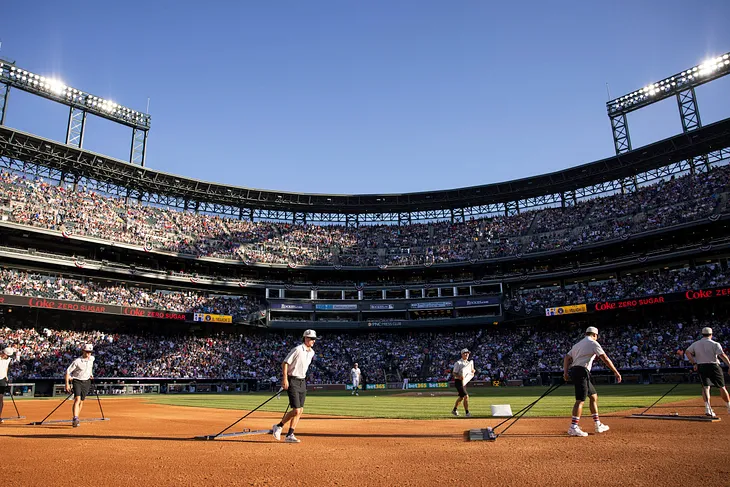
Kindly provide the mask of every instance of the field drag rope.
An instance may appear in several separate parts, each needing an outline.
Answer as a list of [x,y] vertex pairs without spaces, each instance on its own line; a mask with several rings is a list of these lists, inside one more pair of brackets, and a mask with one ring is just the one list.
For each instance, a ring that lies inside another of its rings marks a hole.
[[8,417],[0,418],[2,420],[14,420],[23,419],[26,417],[20,415],[18,410],[17,405],[14,399],[14,397],[11,390],[10,394],[9,394],[14,407],[16,412],[16,416],[14,417]]
[[[471,430],[468,432],[471,439],[494,441],[500,436],[504,435],[507,430],[511,427],[537,404],[542,399],[556,390],[565,383],[561,378],[561,381],[556,384],[551,385],[541,396],[515,413],[511,416],[505,419],[493,427],[488,427],[484,430]],[[512,421],[500,433],[496,433],[496,429],[510,421]]]
[[[218,438],[251,435],[265,434],[272,433],[272,429],[260,430],[254,430],[244,429],[242,432],[224,433],[228,430],[259,409],[275,398],[279,397],[284,388],[280,387],[279,391],[255,408],[247,413],[236,421],[228,426],[218,433],[214,435],[206,435],[193,437],[197,440],[214,440]],[[289,403],[284,413],[284,417],[289,409]]]

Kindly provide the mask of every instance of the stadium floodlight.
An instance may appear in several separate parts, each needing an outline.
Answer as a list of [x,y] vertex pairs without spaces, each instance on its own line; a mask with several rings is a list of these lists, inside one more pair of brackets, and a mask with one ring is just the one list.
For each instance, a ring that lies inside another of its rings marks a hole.
[[652,84],[607,102],[607,108],[610,116],[625,114],[705,83],[730,73],[730,52],[723,55],[708,59],[698,65]]
[[136,129],[149,130],[151,119],[149,114],[138,112],[122,106],[114,102],[66,85],[62,80],[42,76],[17,67],[13,64],[0,61],[0,82],[19,89],[56,101],[85,112],[91,113]]

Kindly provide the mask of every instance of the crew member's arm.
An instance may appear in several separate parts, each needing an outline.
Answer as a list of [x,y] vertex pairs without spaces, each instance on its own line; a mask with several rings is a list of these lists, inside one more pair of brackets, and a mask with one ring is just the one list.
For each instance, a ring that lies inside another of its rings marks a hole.
[[569,374],[568,372],[571,364],[573,360],[571,355],[570,354],[566,354],[564,358],[564,362],[563,366],[564,370],[564,374],[563,377],[566,382],[570,380]]
[[282,363],[282,376],[283,374],[282,383],[282,387],[284,390],[288,390],[289,386],[288,379],[288,369],[289,365],[286,361]]
[[607,355],[603,354],[598,356],[614,374],[616,378],[616,382],[619,383],[623,380],[619,372],[614,365],[610,359]]
[[71,392],[71,374],[75,369],[75,360],[68,368],[65,375],[65,388],[66,392],[70,394]]
[[685,355],[688,359],[691,364],[692,364],[695,371],[697,370],[697,364],[695,356],[691,350],[688,349],[685,351]]
[[728,355],[724,353],[718,355],[719,358],[728,365],[729,369],[730,367],[730,358],[728,358]]

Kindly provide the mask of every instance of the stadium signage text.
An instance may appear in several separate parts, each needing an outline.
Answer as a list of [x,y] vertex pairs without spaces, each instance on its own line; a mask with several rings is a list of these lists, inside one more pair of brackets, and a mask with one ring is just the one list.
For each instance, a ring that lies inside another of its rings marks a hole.
[[434,301],[432,302],[423,302],[411,303],[410,306],[411,309],[432,309],[449,308],[453,307],[453,301]]
[[730,288],[714,288],[716,289],[698,290],[697,291],[693,290],[687,291],[684,295],[687,300],[705,299],[709,298],[718,297],[726,297],[730,296]]
[[564,314],[568,314],[583,313],[587,312],[587,307],[584,303],[579,305],[569,305],[558,307],[546,308],[545,311],[546,316],[560,316]]
[[343,310],[358,311],[358,304],[316,304],[315,307],[316,310],[329,311],[336,311]]
[[174,312],[162,310],[115,305],[99,303],[91,303],[35,297],[31,297],[15,295],[0,295],[0,304],[8,306],[14,306],[27,307],[41,309],[63,310],[87,313],[96,313],[171,320],[184,321],[191,319],[193,315],[180,312]]
[[684,292],[680,292],[615,301],[604,301],[591,304],[593,311],[607,311],[625,308],[632,308],[673,302],[690,301],[719,298],[726,298],[730,297],[730,287],[722,287],[720,288],[714,288],[695,290],[688,290]]
[[601,302],[595,303],[594,307],[595,311],[603,311],[624,308],[629,308],[636,307],[659,304],[662,304],[666,302],[664,296],[655,296],[653,297],[643,298],[623,300],[611,302]]
[[205,313],[193,313],[193,322],[202,322],[225,323],[232,323],[232,316],[228,315],[224,315]]

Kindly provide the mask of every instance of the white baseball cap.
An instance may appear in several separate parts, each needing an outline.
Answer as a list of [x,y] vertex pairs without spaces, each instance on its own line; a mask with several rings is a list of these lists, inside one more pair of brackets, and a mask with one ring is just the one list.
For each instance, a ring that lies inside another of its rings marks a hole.
[[585,333],[588,334],[594,334],[598,335],[598,329],[595,327],[591,326],[587,328]]
[[316,334],[315,330],[309,329],[303,333],[303,337],[308,338],[312,338],[316,339],[318,338]]
[[701,332],[702,335],[712,335],[713,333],[713,332],[712,328],[708,327],[704,327]]
[[461,354],[468,353],[470,353],[470,351],[466,348],[465,348],[461,350]]
[[83,351],[86,352],[93,352],[94,348],[92,344],[88,343],[83,346]]
[[14,349],[11,347],[5,347],[7,348],[3,349],[3,353],[8,356],[10,356],[14,354]]

